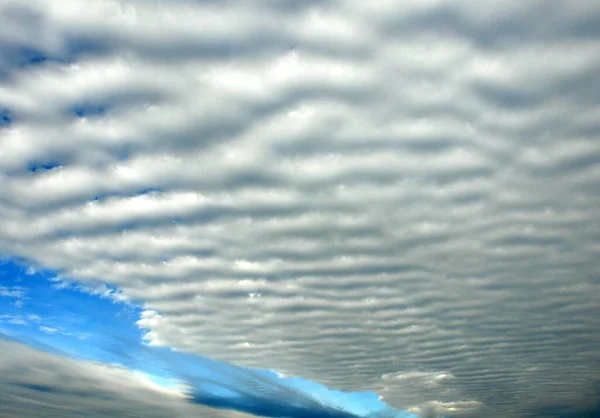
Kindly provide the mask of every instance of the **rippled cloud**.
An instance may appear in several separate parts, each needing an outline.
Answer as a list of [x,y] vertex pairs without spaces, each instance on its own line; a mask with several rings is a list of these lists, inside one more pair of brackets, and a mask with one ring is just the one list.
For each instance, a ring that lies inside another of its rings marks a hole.
[[[171,348],[237,364],[310,379],[340,390],[377,392],[392,406],[417,412],[432,409],[450,416],[525,417],[555,410],[565,415],[593,410],[598,393],[599,276],[600,116],[600,8],[592,1],[508,1],[496,6],[473,1],[421,1],[360,3],[345,1],[168,2],[49,1],[0,1],[0,253],[60,272],[62,278],[92,289],[105,282],[109,295],[143,306],[136,323],[149,346]],[[13,300],[14,288],[0,287],[0,296]]]

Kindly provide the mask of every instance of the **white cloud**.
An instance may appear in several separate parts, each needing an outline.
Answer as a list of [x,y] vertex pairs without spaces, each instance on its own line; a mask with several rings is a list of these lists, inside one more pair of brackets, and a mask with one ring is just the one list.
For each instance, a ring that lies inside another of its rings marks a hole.
[[[56,59],[19,68],[11,59],[0,62],[0,108],[9,109],[14,122],[0,128],[0,251],[55,269],[91,292],[146,303],[140,322],[148,342],[313,379],[342,389],[376,389],[393,405],[418,407],[430,402],[448,411],[455,407],[467,416],[476,404],[488,416],[521,417],[544,405],[581,403],[597,381],[597,335],[600,331],[598,294],[600,147],[598,143],[598,7],[591,2],[506,2],[496,6],[473,1],[341,2],[254,2],[247,4],[147,3],[145,2],[66,1],[4,2],[20,26],[32,28],[31,34],[1,29],[0,48],[28,46]],[[76,117],[76,106],[105,107],[105,111]],[[30,164],[58,166],[28,172]]]
[[5,286],[0,286],[0,296],[4,297],[11,298],[21,299],[25,297],[26,293],[26,289],[20,286],[7,287]]
[[22,317],[17,315],[2,314],[1,316],[0,314],[0,322],[4,322],[15,325],[24,325],[26,326],[30,324]]
[[47,334],[53,334],[61,332],[56,328],[45,326],[39,326],[39,330]]
[[8,298],[13,299],[12,305],[19,308],[23,307],[26,299],[27,299],[27,295],[28,289],[24,287],[20,286],[11,286],[13,287],[0,286],[0,297],[4,297]]

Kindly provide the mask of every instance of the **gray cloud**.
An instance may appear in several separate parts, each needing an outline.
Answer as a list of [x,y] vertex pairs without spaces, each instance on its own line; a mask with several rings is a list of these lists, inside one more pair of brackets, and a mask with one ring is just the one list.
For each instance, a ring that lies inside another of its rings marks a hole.
[[3,354],[0,360],[0,412],[3,417],[45,417],[49,415],[64,417],[106,417],[111,416],[162,417],[166,416],[183,417],[220,417],[239,418],[250,416],[240,413],[215,410],[189,404],[185,395],[176,389],[164,389],[140,373],[114,366],[75,360],[42,352],[20,344],[0,339],[0,348]]
[[[106,281],[146,306],[140,323],[150,344],[167,345],[241,364],[269,368],[350,390],[376,390],[395,407],[433,405],[455,416],[525,417],[559,404],[583,410],[597,384],[599,316],[598,289],[600,149],[598,141],[598,6],[584,0],[569,3],[521,1],[494,7],[473,1],[379,2],[375,5],[311,2],[302,6],[266,1],[248,5],[172,2],[167,9],[142,3],[60,2],[31,3],[32,15],[45,22],[46,36],[25,38],[32,48],[56,59],[13,70],[0,91],[0,108],[9,109],[13,122],[0,128],[0,217],[0,252],[28,258],[80,281]],[[107,109],[104,113],[78,116],[69,110],[84,103]],[[30,164],[59,166],[30,173]],[[78,41],[88,51],[73,52]]]

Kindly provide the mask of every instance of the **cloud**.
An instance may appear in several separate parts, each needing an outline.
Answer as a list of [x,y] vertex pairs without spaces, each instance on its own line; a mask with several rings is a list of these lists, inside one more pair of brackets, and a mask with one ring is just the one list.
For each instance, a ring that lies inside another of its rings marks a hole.
[[[2,375],[0,382],[3,413],[11,413],[17,416],[55,413],[65,417],[70,413],[89,413],[95,416],[107,416],[114,413],[153,416],[165,415],[196,416],[204,413],[231,417],[244,416],[232,409],[248,412],[263,416],[316,417],[342,418],[365,417],[381,418],[385,417],[404,418],[417,417],[412,413],[394,410],[376,401],[375,394],[332,391],[323,386],[299,379],[282,378],[273,372],[246,369],[193,356],[165,358],[177,375],[187,380],[162,379],[116,365],[77,360],[59,355],[45,353],[17,343],[2,339],[0,345],[5,355],[0,364]],[[208,405],[220,409],[211,412],[201,405]],[[48,329],[47,333],[54,334],[58,330]]]
[[0,296],[19,299],[24,298],[26,293],[26,289],[22,287],[19,286],[11,287],[0,286]]
[[147,417],[178,416],[220,417],[241,418],[243,414],[233,413],[223,413],[187,403],[185,395],[180,390],[161,387],[142,374],[119,367],[75,360],[38,351],[24,345],[0,339],[0,347],[3,353],[0,363],[0,400],[2,415],[8,417],[42,417],[51,414],[57,416],[143,416]]
[[21,286],[11,286],[13,287],[0,286],[0,297],[10,298],[14,300],[12,304],[16,307],[19,308],[23,307],[24,303],[27,298],[27,289]]
[[1,316],[0,314],[0,322],[4,322],[15,325],[29,325],[29,323],[23,318],[19,316],[6,314],[2,314]]
[[600,177],[598,53],[600,9],[591,2],[508,2],[493,7],[473,1],[384,2],[255,2],[251,4],[170,2],[168,6],[142,2],[3,2],[1,29],[0,219],[0,253],[26,258],[92,290],[100,281],[111,295],[141,303],[145,309],[138,322],[150,345],[166,346],[248,366],[272,369],[344,390],[376,390],[393,406],[419,408],[432,402],[455,416],[525,417],[549,405],[583,405],[598,376],[599,288],[597,261],[600,251],[597,213]]
[[39,329],[41,331],[44,333],[49,334],[54,334],[60,332],[57,328],[50,327],[44,326],[40,326]]
[[[0,322],[5,324],[0,331],[11,339],[59,356],[69,363],[67,356],[85,361],[130,371],[164,387],[176,387],[186,402],[211,406],[217,408],[242,411],[265,416],[278,416],[301,417],[307,416],[352,417],[378,417],[411,418],[417,416],[409,412],[395,410],[382,403],[377,394],[370,392],[343,392],[300,378],[285,377],[279,373],[268,370],[251,369],[220,362],[204,357],[142,344],[140,332],[132,321],[139,313],[139,308],[130,303],[117,303],[107,299],[104,292],[82,292],[78,286],[56,286],[56,276],[52,272],[40,271],[34,275],[30,291],[32,302],[26,312],[38,311],[41,315],[27,313],[27,319],[35,323],[37,327],[22,327],[29,324],[19,315],[0,315]],[[29,270],[16,263],[6,262],[1,273],[14,282]],[[57,387],[32,383],[27,386],[41,388],[50,396],[62,390]],[[7,344],[8,349],[18,350],[19,344]],[[143,317],[152,320],[152,316],[142,312]]]
[[188,374],[186,382],[191,385],[189,392],[192,402],[215,407],[240,410],[259,416],[301,418],[308,417],[331,418],[350,418],[357,417],[380,418],[390,417],[399,418],[416,418],[415,414],[405,411],[395,410],[380,402],[374,393],[347,393],[329,389],[324,386],[300,379],[285,378],[276,373],[242,368],[201,360],[201,367],[196,375]]

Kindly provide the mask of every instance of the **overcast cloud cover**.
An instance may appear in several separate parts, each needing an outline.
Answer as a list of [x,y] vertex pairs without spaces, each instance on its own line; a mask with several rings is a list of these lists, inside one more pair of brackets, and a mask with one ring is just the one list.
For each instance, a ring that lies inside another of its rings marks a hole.
[[[47,278],[34,273],[45,269],[57,272],[48,282],[57,289],[75,285],[85,293],[139,309],[132,321],[148,349],[161,347],[307,379],[337,390],[378,393],[389,406],[418,413],[426,408],[451,417],[597,417],[600,411],[600,3],[594,0],[493,2],[436,0],[386,1],[256,0],[248,2],[219,1],[0,0],[0,256],[31,267],[16,283],[0,282],[0,333],[9,337],[13,326],[32,327],[30,287]],[[40,410],[30,416],[69,416],[68,407],[95,416],[204,416],[240,417],[241,413],[196,406],[187,388],[170,389],[144,380],[132,370],[23,347],[19,342],[1,340],[0,414],[22,416],[34,401]],[[74,389],[59,378],[42,382],[25,380],[39,368],[83,382]],[[64,330],[61,335],[82,341],[99,330]]]

